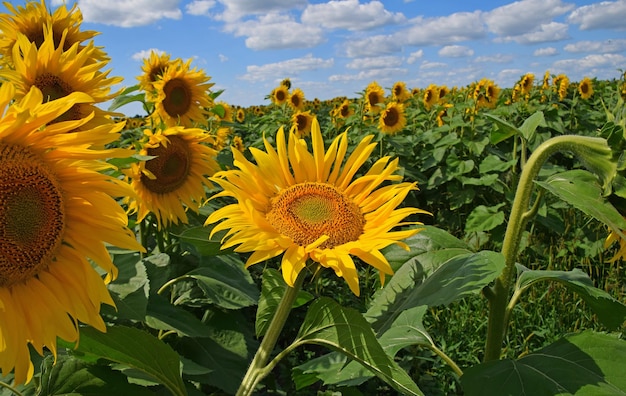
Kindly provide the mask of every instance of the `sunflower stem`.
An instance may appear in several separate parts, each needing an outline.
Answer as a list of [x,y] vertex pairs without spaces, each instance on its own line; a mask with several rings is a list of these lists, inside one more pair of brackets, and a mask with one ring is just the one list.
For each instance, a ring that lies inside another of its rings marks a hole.
[[2,381],[0,381],[0,388],[4,388],[7,389],[11,392],[17,396],[23,396],[23,394],[17,390],[17,389],[10,385]]
[[507,310],[511,289],[514,284],[515,264],[522,234],[533,210],[529,208],[535,178],[546,160],[553,154],[557,152],[572,152],[589,168],[606,180],[614,175],[614,166],[611,162],[611,151],[605,139],[581,136],[565,135],[551,138],[539,145],[530,156],[522,169],[505,234],[501,253],[505,260],[505,266],[501,274],[495,281],[490,293],[488,325],[484,361],[496,360],[500,358],[509,317]]
[[301,287],[307,271],[301,270],[296,279],[293,287],[287,286],[265,335],[246,373],[235,396],[247,396],[252,394],[256,386],[269,372],[264,369],[269,359],[290,312]]

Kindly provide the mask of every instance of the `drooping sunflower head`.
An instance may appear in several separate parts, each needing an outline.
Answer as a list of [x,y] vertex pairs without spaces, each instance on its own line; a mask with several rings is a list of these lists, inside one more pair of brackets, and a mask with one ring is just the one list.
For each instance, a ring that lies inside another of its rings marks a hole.
[[[75,3],[69,11],[64,3],[56,9],[54,13],[50,13],[44,0],[40,1],[29,1],[23,6],[15,7],[8,2],[4,3],[10,13],[0,14],[0,57],[4,58],[9,64],[13,65],[13,48],[17,41],[18,34],[23,34],[38,47],[42,45],[44,38],[44,28],[48,26],[51,28],[54,44],[57,49],[60,45],[62,50],[67,50],[76,43],[82,48],[84,43],[94,38],[99,32],[81,30],[82,14]],[[106,54],[99,48],[94,48],[93,59],[101,61],[109,60]],[[60,39],[65,35],[62,43]]]
[[215,84],[209,83],[210,77],[203,71],[196,68],[191,69],[191,58],[186,63],[181,63],[175,67],[167,67],[160,79],[155,80],[153,84],[157,94],[155,101],[155,110],[152,116],[156,126],[162,121],[168,127],[180,125],[190,127],[205,123],[209,112],[208,109],[214,104],[210,94],[210,88]]
[[367,112],[373,115],[378,114],[382,109],[381,105],[385,102],[385,95],[384,90],[376,81],[372,81],[367,87],[365,93],[365,100],[366,112]]
[[205,187],[210,186],[207,177],[212,175],[220,168],[215,159],[216,151],[207,145],[214,139],[201,129],[176,126],[162,130],[158,129],[154,131],[147,128],[144,132],[146,140],[139,154],[154,158],[134,164],[127,173],[131,180],[131,185],[136,193],[137,198],[129,202],[129,213],[137,213],[137,221],[142,221],[149,213],[153,213],[159,228],[167,227],[171,224],[188,223],[186,209],[197,211],[206,196]]
[[292,129],[298,137],[302,137],[307,136],[311,133],[311,129],[313,121],[316,117],[310,113],[310,111],[304,112],[298,112],[292,115]]
[[376,160],[370,169],[361,170],[376,146],[371,135],[360,141],[352,152],[348,154],[348,138],[345,132],[334,139],[326,151],[318,122],[314,118],[311,132],[312,150],[291,131],[287,141],[282,127],[276,134],[276,148],[264,139],[265,150],[250,148],[255,164],[238,152],[233,152],[236,169],[219,172],[211,179],[223,189],[213,197],[227,196],[235,198],[236,202],[222,207],[209,215],[205,224],[215,224],[211,234],[228,229],[221,248],[235,247],[236,252],[251,252],[246,267],[282,254],[281,267],[285,282],[292,286],[309,259],[323,267],[333,269],[336,275],[345,279],[351,290],[358,296],[360,292],[357,267],[352,255],[379,271],[383,283],[385,274],[392,274],[392,269],[380,249],[393,244],[405,245],[400,241],[420,231],[402,227],[418,222],[404,222],[407,216],[426,212],[420,209],[407,207],[398,208],[406,196],[417,187],[415,183],[401,182],[401,176],[396,174],[399,160],[386,157]]
[[171,60],[171,55],[164,52],[159,53],[151,49],[150,56],[143,61],[142,70],[143,74],[137,77],[139,81],[139,88],[145,92],[148,100],[155,101],[157,94],[153,83],[163,76],[167,68],[171,66],[174,67],[182,63],[182,59]]
[[295,111],[301,111],[304,109],[305,99],[304,93],[300,88],[296,88],[291,94],[289,97],[288,102],[289,106]]
[[593,88],[593,84],[592,80],[588,77],[584,77],[580,82],[578,86],[578,91],[582,99],[589,99],[593,94],[594,93]]
[[[97,129],[75,132],[77,121],[50,123],[76,104],[91,101],[88,95],[76,92],[46,103],[40,90],[34,87],[25,95],[13,102],[16,91],[11,83],[5,81],[0,87],[0,370],[4,376],[13,371],[16,383],[29,382],[35,370],[30,359],[29,344],[41,355],[46,347],[56,356],[57,337],[70,342],[78,341],[80,321],[105,332],[106,328],[100,314],[101,303],[114,305],[105,284],[116,277],[117,272],[105,244],[118,246],[124,249],[143,250],[136,240],[133,232],[127,228],[127,216],[115,199],[133,193],[126,184],[100,171],[112,168],[104,160],[113,157],[128,157],[131,153],[125,150],[103,150],[95,147],[103,145],[101,135],[119,135],[122,125],[112,123]],[[104,280],[94,268],[94,263],[107,275]]]
[[392,88],[392,98],[397,102],[401,103],[407,100],[411,97],[411,93],[407,88],[405,82],[401,81],[395,82]]
[[397,133],[401,131],[406,125],[407,120],[404,111],[404,105],[400,103],[394,102],[389,102],[384,110],[380,114],[378,127],[383,133],[392,135]]
[[273,90],[272,91],[270,95],[270,99],[272,103],[279,106],[284,104],[288,101],[289,97],[289,91],[288,89],[285,85],[281,84]]

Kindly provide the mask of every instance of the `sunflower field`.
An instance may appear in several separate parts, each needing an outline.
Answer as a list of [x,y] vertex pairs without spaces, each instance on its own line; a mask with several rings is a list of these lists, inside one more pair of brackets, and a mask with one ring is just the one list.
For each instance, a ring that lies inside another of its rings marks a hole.
[[[32,2],[0,14],[0,365],[0,395],[349,395],[624,395],[626,391],[626,276],[624,266],[626,255],[626,72],[611,81],[589,77],[573,82],[564,74],[522,75],[514,87],[502,87],[485,78],[464,87],[407,87],[402,80],[387,88],[373,81],[357,94],[323,101],[309,98],[285,76],[259,106],[243,107],[221,101],[208,72],[172,54],[152,53],[137,73],[137,84],[114,91],[123,79],[109,76],[107,52],[93,43],[96,32],[81,29],[82,16],[77,6],[49,11],[44,1]],[[145,114],[125,115],[118,110],[131,102],[140,102]]]

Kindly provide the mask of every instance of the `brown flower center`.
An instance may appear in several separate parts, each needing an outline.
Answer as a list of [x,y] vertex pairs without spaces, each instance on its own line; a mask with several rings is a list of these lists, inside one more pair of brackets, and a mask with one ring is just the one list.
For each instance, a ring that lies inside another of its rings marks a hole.
[[155,193],[162,194],[168,193],[176,190],[184,184],[190,172],[191,160],[191,151],[188,142],[183,138],[179,136],[168,136],[169,142],[167,146],[161,145],[157,147],[147,149],[147,155],[157,157],[146,161],[145,168],[154,175],[157,179],[152,179],[142,173],[141,177],[141,182],[146,188]]
[[168,115],[174,118],[184,115],[188,112],[192,104],[192,94],[191,89],[184,80],[176,78],[165,83],[163,90],[165,94],[165,98],[163,101],[163,106]]
[[322,244],[320,248],[332,248],[352,241],[356,241],[363,232],[365,219],[358,206],[333,186],[319,183],[302,183],[290,187],[282,191],[272,199],[271,206],[266,216],[271,225],[280,233],[287,236],[300,246],[306,246],[312,243],[325,234],[330,238]]
[[[42,91],[44,102],[48,102],[65,97],[74,91],[71,85],[70,85],[54,74],[44,73],[44,74],[37,76],[35,80],[34,85]],[[60,116],[55,119],[52,123],[71,120],[77,120],[83,118],[80,104],[75,104],[70,109]]]
[[395,126],[399,123],[400,117],[399,110],[395,107],[390,107],[384,112],[383,117],[383,121],[386,126],[391,127]]
[[45,268],[52,261],[56,250],[61,243],[64,231],[65,219],[63,195],[55,176],[40,159],[24,147],[0,143],[0,287],[8,286],[29,279]]

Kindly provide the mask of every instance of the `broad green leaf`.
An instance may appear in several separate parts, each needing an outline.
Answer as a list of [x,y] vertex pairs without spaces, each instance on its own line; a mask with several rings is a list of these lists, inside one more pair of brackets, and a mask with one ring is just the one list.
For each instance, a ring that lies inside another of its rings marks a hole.
[[144,103],[145,101],[145,94],[139,93],[140,94],[128,95],[120,95],[115,97],[109,106],[108,111],[114,111],[123,106],[127,104],[135,102],[139,102]]
[[495,145],[513,136],[517,135],[521,135],[521,131],[517,127],[502,119],[494,115],[488,113],[484,113],[485,116],[495,121],[498,126],[497,129],[492,130],[490,138],[491,143]]
[[603,196],[603,191],[595,175],[585,170],[570,170],[551,176],[545,181],[535,181],[539,185],[588,215],[593,217],[607,225],[613,230],[626,230],[626,221],[622,215]]
[[174,234],[180,241],[184,249],[187,250],[192,247],[199,256],[214,256],[220,254],[225,254],[231,252],[233,249],[221,251],[221,242],[217,239],[210,239],[210,234],[212,230],[212,227],[197,226],[195,227],[191,227],[185,228],[180,234]]
[[516,160],[503,161],[498,155],[490,154],[483,159],[479,166],[479,170],[481,175],[492,172],[496,172],[498,173],[506,171],[516,164]]
[[[267,267],[263,272],[262,283],[262,290],[257,309],[255,325],[255,331],[258,338],[264,335],[284,293],[287,285],[284,281],[282,274],[278,271]],[[313,296],[309,293],[303,290],[299,290],[292,308],[296,308],[305,304],[312,300]]]
[[150,296],[145,323],[152,328],[165,331],[174,330],[181,336],[196,337],[206,337],[209,331],[206,325],[201,322],[195,315],[181,307],[173,305],[164,297],[157,294]]
[[538,126],[546,126],[544,115],[542,111],[537,111],[527,118],[520,127],[519,130],[522,135],[526,141],[532,141],[536,130]]
[[343,307],[330,298],[323,297],[313,302],[309,309],[296,339],[292,345],[294,347],[305,344],[313,344],[325,346],[339,352],[360,363],[400,393],[413,395],[424,395],[404,370],[387,354],[379,343],[369,324],[359,312],[353,309]]
[[150,334],[138,329],[120,326],[115,326],[107,329],[105,334],[91,327],[81,328],[80,341],[77,346],[61,341],[59,343],[74,349],[75,353],[83,355],[88,359],[101,358],[129,366],[145,373],[152,377],[156,381],[166,386],[174,395],[181,396],[186,395],[185,386],[180,375],[180,360],[177,353],[172,350],[169,346]]
[[583,396],[626,395],[626,364],[624,360],[626,353],[626,342],[615,336],[586,331],[579,334],[568,336],[538,351],[516,360],[508,359],[490,362],[471,367],[465,370],[461,381],[466,396],[499,395],[523,396],[534,395],[572,395]]
[[248,271],[244,268],[244,264],[237,258],[229,255],[230,256],[216,256],[202,266],[187,273],[184,278],[195,280],[208,299],[217,305],[227,309],[237,309],[257,304],[259,296],[259,291]]
[[614,330],[624,325],[626,318],[626,305],[615,299],[603,290],[596,288],[588,275],[579,269],[567,271],[528,270],[523,268],[518,278],[516,285],[516,289],[522,291],[539,281],[554,281],[562,284],[572,291],[577,293],[598,316],[598,319],[609,329]]
[[91,364],[69,356],[58,356],[56,363],[51,355],[43,360],[40,391],[37,396],[52,396],[56,395],[71,396],[91,396],[130,395],[147,396],[155,394],[147,388],[129,383],[127,377],[122,373],[108,366]]
[[115,307],[104,305],[102,311],[103,314],[119,319],[135,321],[143,321],[146,314],[150,284],[147,274],[145,265],[141,260],[139,254],[135,253],[127,254],[114,255],[114,262],[118,270],[118,275],[116,279],[107,286],[115,303]]
[[465,233],[488,231],[493,229],[503,223],[504,223],[505,217],[504,213],[499,210],[505,204],[503,203],[488,207],[484,205],[477,205],[468,216],[466,220],[465,229]]

